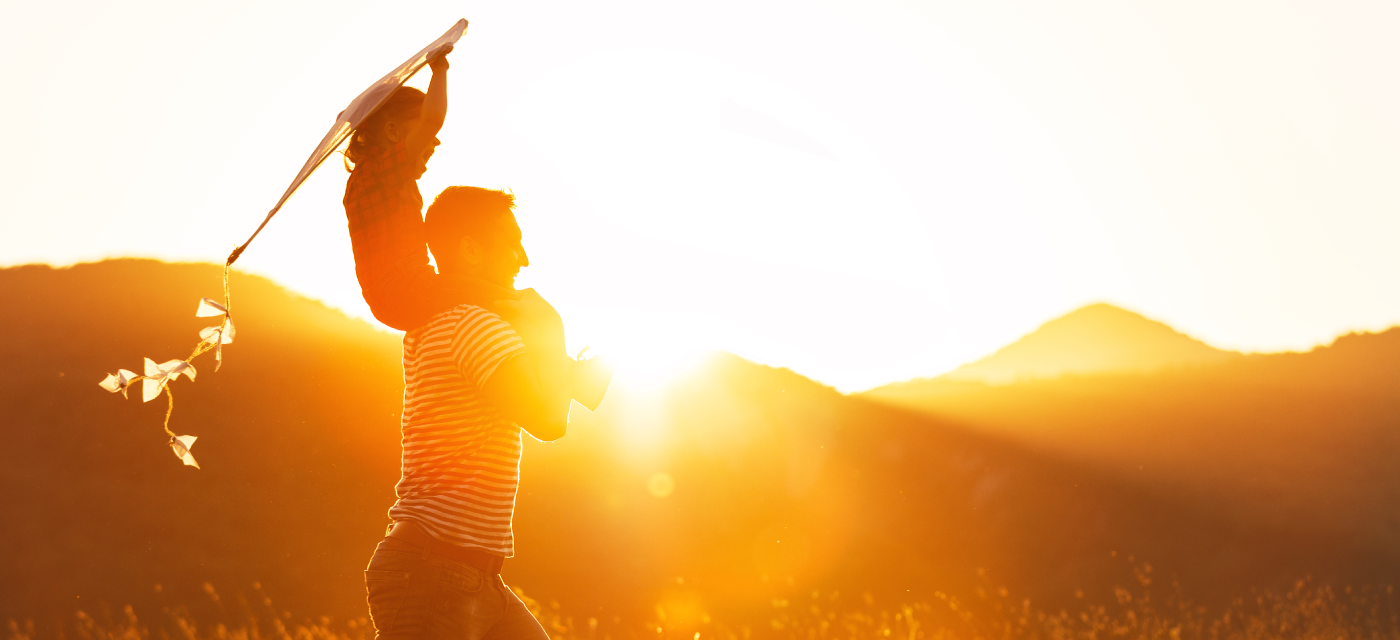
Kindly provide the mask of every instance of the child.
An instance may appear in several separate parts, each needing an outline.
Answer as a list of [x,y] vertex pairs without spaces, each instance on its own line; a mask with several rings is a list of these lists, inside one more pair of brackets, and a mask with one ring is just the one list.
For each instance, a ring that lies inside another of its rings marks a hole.
[[412,87],[402,87],[353,133],[345,153],[346,167],[350,172],[344,200],[357,275],[365,299],[375,317],[388,326],[405,332],[425,324],[432,315],[462,303],[484,304],[496,300],[517,298],[516,294],[485,283],[439,275],[428,262],[422,216],[423,199],[416,184],[439,142],[436,136],[445,119],[447,107],[446,84],[450,46],[429,63],[433,75],[426,94]]
[[[534,358],[551,361],[566,357],[562,335],[547,340],[540,326],[559,321],[556,313],[545,303],[548,319],[522,313],[529,300],[518,303],[524,297],[539,298],[533,291],[519,292],[472,278],[438,274],[428,261],[422,197],[416,185],[440,141],[436,137],[447,115],[446,80],[448,48],[429,63],[433,75],[426,94],[414,88],[401,87],[355,131],[345,152],[346,165],[350,172],[344,200],[357,274],[364,298],[375,317],[388,326],[407,332],[424,325],[435,315],[461,304],[475,304],[497,313],[517,330]],[[569,370],[575,397],[591,410],[597,407],[612,375],[606,364],[596,359],[570,361]]]

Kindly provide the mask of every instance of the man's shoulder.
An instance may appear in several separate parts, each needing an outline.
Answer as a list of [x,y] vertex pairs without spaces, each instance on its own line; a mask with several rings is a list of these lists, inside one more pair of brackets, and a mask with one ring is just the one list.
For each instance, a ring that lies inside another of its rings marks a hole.
[[436,314],[423,326],[415,330],[411,339],[405,336],[406,350],[411,341],[416,349],[420,345],[436,345],[460,363],[470,367],[485,367],[487,372],[505,358],[524,350],[524,342],[512,327],[497,314],[483,307],[472,304],[462,304]]
[[423,324],[405,333],[405,337],[420,337],[428,335],[454,331],[465,322],[485,320],[499,320],[499,316],[480,306],[468,304],[463,304],[439,312],[433,315]]
[[469,331],[474,329],[478,330],[487,328],[510,329],[510,324],[495,312],[476,304],[464,303],[438,313],[429,320],[426,326],[438,330]]

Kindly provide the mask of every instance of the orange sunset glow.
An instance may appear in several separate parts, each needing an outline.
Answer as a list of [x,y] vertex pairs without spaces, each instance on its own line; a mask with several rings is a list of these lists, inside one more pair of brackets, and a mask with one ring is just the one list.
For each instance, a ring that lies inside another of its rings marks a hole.
[[[0,640],[399,640],[463,636],[461,640],[845,640],[989,638],[1400,638],[1393,585],[1400,579],[1400,253],[1389,247],[1399,231],[1398,9],[1386,3],[847,2],[321,2],[208,5],[146,1],[10,4],[0,9],[0,63],[9,77],[0,291]],[[349,122],[351,101],[400,63],[422,66],[403,86],[388,81],[328,157],[234,259],[331,126]]]

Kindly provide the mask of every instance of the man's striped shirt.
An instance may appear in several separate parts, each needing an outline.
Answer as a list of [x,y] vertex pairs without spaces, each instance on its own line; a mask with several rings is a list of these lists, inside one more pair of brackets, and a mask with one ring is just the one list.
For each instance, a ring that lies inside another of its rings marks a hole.
[[466,303],[433,316],[427,324],[406,333],[403,340],[404,395],[401,478],[395,489],[398,499],[388,514],[394,521],[413,520],[434,537],[445,542],[479,548],[506,557],[513,555],[512,514],[518,485],[521,438],[519,426],[501,416],[480,391],[502,362],[525,351],[524,343],[508,323],[494,313]]

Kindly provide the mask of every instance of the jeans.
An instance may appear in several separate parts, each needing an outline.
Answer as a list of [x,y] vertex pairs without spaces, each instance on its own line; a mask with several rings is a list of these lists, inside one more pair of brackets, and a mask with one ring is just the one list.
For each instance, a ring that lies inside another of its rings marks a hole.
[[422,548],[395,538],[385,538],[378,546],[365,572],[369,609],[376,631],[376,640],[549,640],[549,636],[523,603],[504,583],[499,575],[485,573],[471,566],[428,553]]

